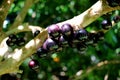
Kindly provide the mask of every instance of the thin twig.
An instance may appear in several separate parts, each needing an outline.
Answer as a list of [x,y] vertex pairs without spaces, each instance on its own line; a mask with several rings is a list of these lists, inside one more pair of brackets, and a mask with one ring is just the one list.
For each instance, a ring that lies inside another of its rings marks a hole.
[[5,19],[7,15],[11,5],[12,4],[14,0],[1,0],[3,1],[1,5],[0,6],[0,32],[2,30],[2,26]]
[[24,4],[24,6],[21,11],[17,16],[14,22],[11,26],[10,29],[14,29],[15,28],[22,24],[22,22],[23,22],[25,17],[27,13],[29,8],[34,4],[35,0],[26,0]]
[[[114,64],[112,65],[116,64],[120,64],[120,60],[118,60],[106,61],[108,60],[100,62],[96,65],[91,67],[90,67],[82,72],[81,75],[78,75],[74,77],[74,80],[83,80],[86,76],[87,78],[88,74],[91,74],[89,73],[95,70],[106,66],[110,64]],[[77,73],[81,71],[82,70],[78,71]]]
[[1,42],[6,36],[6,35],[2,30],[3,23],[7,15],[11,5],[12,5],[12,4],[14,0],[2,0],[2,4],[0,6],[0,34],[1,38],[0,39],[0,44]]

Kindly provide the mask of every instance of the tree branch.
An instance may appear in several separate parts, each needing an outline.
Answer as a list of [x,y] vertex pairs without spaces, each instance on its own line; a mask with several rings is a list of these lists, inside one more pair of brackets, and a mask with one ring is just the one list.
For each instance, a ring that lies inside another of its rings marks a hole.
[[43,30],[40,35],[39,35],[34,39],[32,40],[23,47],[20,49],[16,49],[12,52],[8,51],[10,50],[6,51],[8,53],[3,55],[6,56],[4,61],[1,61],[0,66],[0,75],[4,74],[9,73],[19,72],[19,67],[24,60],[28,57],[32,55],[34,52],[35,54],[35,52],[40,45],[41,47],[44,41],[47,37],[47,30]]
[[107,0],[100,0],[97,2],[91,7],[87,10],[81,14],[77,16],[74,17],[74,18],[67,20],[63,22],[58,23],[59,27],[60,26],[65,23],[68,23],[72,25],[73,26],[74,26],[75,31],[77,29],[84,28],[94,21],[101,16],[105,14],[114,10],[116,10],[120,9],[120,6],[112,8],[113,7],[108,6],[107,2],[105,1]]
[[35,0],[26,0],[24,4],[24,6],[21,11],[17,16],[14,22],[11,26],[10,29],[14,29],[14,28],[19,26],[20,25],[21,25],[24,20],[25,17],[27,13],[29,8],[37,1]]
[[[34,39],[31,40],[31,41],[28,42],[24,47],[18,49],[15,49],[14,51],[10,51],[10,48],[6,45],[6,40],[7,40],[7,38],[4,39],[3,41],[1,42],[1,44],[0,44],[0,51],[3,51],[0,53],[0,60],[1,62],[0,62],[0,75],[2,75],[2,74],[11,73],[11,72],[18,72],[19,67],[21,64],[27,57],[31,56],[36,50],[38,47],[41,47],[46,38],[48,37],[47,29],[42,29],[41,33]],[[109,12],[114,10],[120,9],[120,6],[116,7],[113,8],[108,6],[107,2],[105,0],[102,1],[102,0],[99,1],[96,3],[94,5],[84,12],[83,13],[77,16],[76,16],[73,18],[65,21],[63,22],[57,23],[61,27],[61,25],[63,25],[64,23],[68,23],[71,24],[73,26],[74,30],[80,29],[79,28],[83,28],[90,24],[91,23],[101,16]],[[25,28],[23,29],[24,32],[24,29],[26,29],[26,30],[29,29],[30,30],[29,26],[27,29]],[[2,61],[1,60],[4,58],[4,60]],[[20,31],[20,29],[17,30]],[[8,34],[13,32],[10,32]],[[20,23],[21,23],[21,20]],[[24,16],[23,16],[24,17]],[[18,27],[18,26],[17,26]],[[34,27],[33,28],[34,28]],[[16,28],[17,29],[17,28]],[[15,30],[14,30],[15,31]]]
[[2,30],[2,26],[4,25],[2,25],[7,15],[12,3],[13,3],[14,0],[3,0],[2,4],[0,6],[0,15],[3,15],[1,16],[0,17],[0,32]]
[[14,0],[2,0],[2,4],[0,6],[0,34],[1,38],[0,39],[0,43],[6,36],[6,35],[2,30],[3,23],[7,15],[11,5],[12,5],[12,4]]
[[32,31],[33,32],[37,30],[42,31],[44,29],[39,26],[34,26],[27,24],[29,23],[24,23],[26,24],[20,25],[17,27],[13,29],[6,32],[7,35],[14,34],[12,33],[16,34],[22,32]]
[[[90,67],[86,70],[84,71],[81,70],[77,72],[79,75],[77,75],[74,77],[74,80],[83,80],[88,74],[89,76],[89,73],[95,70],[100,68],[104,68],[106,66],[110,64],[120,64],[120,61],[119,60],[115,60],[109,61],[106,60],[106,61],[99,62],[97,65]],[[79,73],[80,73],[81,74],[79,74]]]

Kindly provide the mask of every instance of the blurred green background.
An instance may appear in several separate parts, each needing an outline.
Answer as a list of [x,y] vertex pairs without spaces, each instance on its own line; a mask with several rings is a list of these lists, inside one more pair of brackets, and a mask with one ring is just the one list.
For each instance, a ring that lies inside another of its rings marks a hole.
[[[68,78],[72,78],[72,80],[75,80],[75,77],[74,77],[79,70],[85,71],[85,73],[83,73],[81,77],[82,77],[81,80],[105,80],[105,79],[108,75],[108,79],[106,80],[120,80],[120,64],[111,64],[103,66],[104,67],[97,68],[88,73],[87,72],[88,68],[92,68],[94,66],[98,63],[102,61],[109,60],[107,61],[116,60],[120,60],[120,40],[119,42],[120,36],[120,22],[118,22],[114,27],[109,30],[104,36],[104,40],[98,42],[96,46],[96,47],[89,45],[91,46],[87,46],[86,50],[83,52],[79,51],[75,48],[71,48],[69,47],[62,50],[63,51],[53,53],[52,55],[48,57],[42,58],[35,57],[39,62],[40,66],[38,71],[31,70],[28,66],[28,62],[30,61],[30,58],[26,59],[22,65],[20,67],[21,71],[22,69],[24,73],[15,75],[22,80],[57,80],[57,79],[54,78],[56,77],[58,78],[58,80],[68,80]],[[45,28],[49,25],[66,20],[71,18],[81,13],[87,9],[91,6],[96,2],[99,0],[39,0],[35,5],[34,3],[30,9],[29,9],[24,21],[24,23],[28,22],[31,25],[36,25],[41,26],[44,28]],[[13,23],[15,18],[19,13],[24,5],[25,0],[15,0],[11,7],[9,11],[9,13],[6,19],[7,23],[3,25],[3,29],[5,30]],[[101,29],[101,21],[108,18],[111,20],[115,15],[119,15],[120,13],[120,11],[117,10],[102,16],[99,18],[94,22],[86,27],[86,30],[89,31],[93,30],[97,30]],[[6,80],[8,79],[3,79]]]

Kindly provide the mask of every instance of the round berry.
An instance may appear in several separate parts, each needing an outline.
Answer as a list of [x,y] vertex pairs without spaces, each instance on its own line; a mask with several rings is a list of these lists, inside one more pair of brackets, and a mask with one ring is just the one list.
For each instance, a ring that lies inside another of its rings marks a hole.
[[10,38],[12,42],[15,42],[17,39],[16,35],[12,34],[11,34],[7,37],[9,37],[9,40]]
[[17,39],[16,35],[12,34],[11,33],[8,37],[8,40],[6,42],[7,45],[12,47],[13,46],[14,46],[17,40]]
[[23,46],[25,43],[25,39],[21,37],[19,37],[16,42],[16,45],[21,46]]
[[73,33],[73,29],[71,25],[69,24],[63,24],[61,27],[61,31],[64,36],[71,36]]
[[15,38],[17,37],[13,34],[11,34],[8,36],[10,39]]
[[38,47],[36,54],[37,52],[38,57],[42,57],[47,56],[47,51],[41,47],[39,49]]
[[15,44],[11,39],[7,39],[6,44],[11,47],[15,45]]
[[101,24],[103,29],[108,30],[112,25],[111,21],[109,20],[103,20]]
[[116,15],[118,16],[114,16],[113,19],[113,21],[116,23],[120,21],[120,16]]
[[50,36],[50,37],[54,39],[59,37],[60,35],[60,29],[58,25],[54,24],[50,26],[48,26],[48,33]]
[[77,31],[76,31],[75,35],[76,33],[76,39],[81,40],[79,41],[84,41],[88,39],[88,33],[85,29],[81,29]]
[[33,34],[34,38],[35,37],[41,32],[38,30],[36,30]]
[[30,68],[34,70],[38,68],[39,66],[39,64],[37,60],[33,60],[29,61],[29,64],[28,64]]
[[48,50],[54,50],[58,49],[58,46],[55,41],[50,38],[49,38],[44,42],[43,47],[43,49]]
[[68,41],[65,40],[63,36],[62,35],[59,39],[60,46],[61,45],[68,45]]

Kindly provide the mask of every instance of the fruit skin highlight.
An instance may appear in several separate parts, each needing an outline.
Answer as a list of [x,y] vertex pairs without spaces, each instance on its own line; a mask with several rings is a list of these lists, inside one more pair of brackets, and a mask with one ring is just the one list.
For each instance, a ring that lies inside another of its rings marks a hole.
[[16,35],[12,34],[11,33],[8,37],[8,40],[6,42],[7,45],[11,47],[15,45],[17,40],[17,39]]
[[38,30],[36,30],[33,34],[34,38],[35,37],[41,32]]
[[60,36],[60,29],[58,25],[54,24],[49,26],[48,27],[47,31],[48,30],[49,37],[55,41],[57,42]]
[[54,50],[58,49],[58,46],[56,42],[50,38],[49,38],[44,42],[43,46],[43,50],[44,49],[48,51],[50,50]]
[[31,67],[29,68],[34,70],[37,69],[39,66],[39,64],[37,60],[32,59],[31,62],[30,60],[28,66]]
[[101,23],[102,28],[106,30],[109,30],[107,29],[111,28],[112,24],[110,20],[103,20]]

